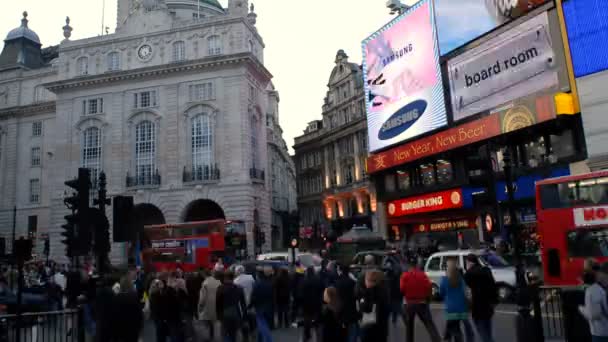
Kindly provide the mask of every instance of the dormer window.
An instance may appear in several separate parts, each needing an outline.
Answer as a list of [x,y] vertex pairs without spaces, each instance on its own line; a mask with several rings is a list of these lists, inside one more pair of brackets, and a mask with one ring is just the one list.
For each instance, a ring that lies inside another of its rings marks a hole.
[[81,75],[88,75],[88,58],[86,57],[79,57],[77,61],[77,66],[78,74]]

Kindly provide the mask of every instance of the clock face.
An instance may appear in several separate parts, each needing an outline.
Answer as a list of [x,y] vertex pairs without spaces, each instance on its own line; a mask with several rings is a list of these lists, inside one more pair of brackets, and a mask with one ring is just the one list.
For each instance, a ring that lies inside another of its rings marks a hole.
[[149,45],[147,44],[143,44],[138,50],[138,57],[143,60],[149,60],[152,55],[152,47]]

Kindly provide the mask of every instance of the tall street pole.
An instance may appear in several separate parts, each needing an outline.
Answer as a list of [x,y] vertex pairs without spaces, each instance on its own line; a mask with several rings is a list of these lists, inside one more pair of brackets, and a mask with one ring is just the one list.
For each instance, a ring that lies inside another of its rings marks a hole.
[[16,231],[17,211],[17,206],[15,205],[13,209],[13,216],[12,235],[12,244],[11,251],[14,258],[15,256],[15,247],[16,235]]

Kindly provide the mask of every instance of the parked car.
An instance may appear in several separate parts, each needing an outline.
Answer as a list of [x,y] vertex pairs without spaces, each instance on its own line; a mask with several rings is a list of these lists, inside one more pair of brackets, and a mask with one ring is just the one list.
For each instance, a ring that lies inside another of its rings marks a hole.
[[447,259],[453,258],[457,258],[460,268],[466,271],[466,266],[465,259],[467,255],[472,254],[478,255],[481,264],[490,268],[498,288],[499,299],[504,302],[510,299],[516,286],[516,279],[515,268],[501,257],[491,252],[482,250],[452,250],[432,254],[427,260],[424,268],[425,272],[432,282],[433,298],[438,298],[439,288],[439,284],[441,277],[445,275]]

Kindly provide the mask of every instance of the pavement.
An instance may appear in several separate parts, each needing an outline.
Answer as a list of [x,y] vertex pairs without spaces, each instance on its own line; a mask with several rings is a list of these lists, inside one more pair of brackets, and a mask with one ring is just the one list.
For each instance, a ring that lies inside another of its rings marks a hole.
[[[517,313],[514,306],[510,305],[502,305],[497,308],[493,321],[495,342],[512,342],[516,341],[515,328],[515,320]],[[300,342],[300,337],[301,331],[296,328],[290,328],[286,329],[278,329],[273,332],[274,342]],[[439,304],[432,304],[431,308],[434,320],[441,335],[443,335],[445,324],[443,309],[443,305]],[[398,341],[405,342],[405,329],[402,321],[398,321],[396,325],[391,325],[388,342]],[[415,342],[431,342],[426,330],[420,321],[416,318],[415,333]],[[145,328],[143,341],[155,341],[153,324],[148,323]]]

